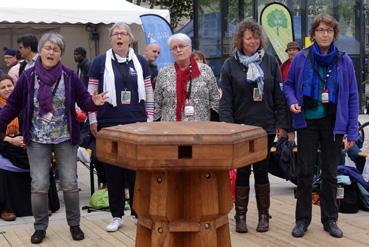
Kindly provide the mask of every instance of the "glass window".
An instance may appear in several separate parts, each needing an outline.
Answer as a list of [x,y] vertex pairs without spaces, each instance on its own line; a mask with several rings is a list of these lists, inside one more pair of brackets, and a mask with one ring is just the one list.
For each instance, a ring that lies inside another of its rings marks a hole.
[[221,36],[220,9],[220,5],[218,0],[199,0],[198,23],[199,30],[198,31],[199,46],[199,50],[205,54],[207,58],[214,57],[221,57]]

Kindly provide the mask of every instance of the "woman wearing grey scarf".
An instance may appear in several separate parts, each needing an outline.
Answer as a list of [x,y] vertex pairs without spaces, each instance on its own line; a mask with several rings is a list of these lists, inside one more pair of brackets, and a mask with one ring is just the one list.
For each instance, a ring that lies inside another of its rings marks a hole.
[[[268,155],[276,135],[280,138],[284,133],[284,129],[289,127],[287,120],[287,109],[284,97],[279,86],[282,81],[280,71],[276,60],[272,55],[265,53],[265,38],[261,27],[255,21],[248,19],[238,24],[236,32],[234,33],[232,45],[233,55],[226,60],[222,68],[221,77],[221,86],[223,94],[220,103],[220,115],[221,121],[259,126],[263,128],[268,134]],[[259,232],[265,232],[269,230],[270,187],[268,176],[268,157],[265,160],[252,164],[255,181],[255,191],[259,216],[259,220],[256,230]],[[246,215],[250,189],[249,180],[251,173],[251,165],[237,170],[236,185],[236,196],[235,205],[236,213],[235,217],[236,223],[236,232],[244,233],[248,231],[246,223]]]

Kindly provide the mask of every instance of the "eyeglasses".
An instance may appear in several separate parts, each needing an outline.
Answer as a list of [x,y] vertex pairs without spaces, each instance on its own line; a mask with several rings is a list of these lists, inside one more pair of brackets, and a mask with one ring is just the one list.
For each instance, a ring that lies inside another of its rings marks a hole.
[[112,36],[128,36],[128,32],[115,32],[110,35]]
[[60,48],[48,46],[43,47],[41,48],[43,49],[48,52],[54,51],[52,52],[56,53],[61,53],[61,52]]
[[179,46],[174,46],[169,50],[174,51],[180,50],[181,51],[185,48],[189,46],[190,45],[177,45]]
[[325,33],[330,34],[334,33],[334,29],[330,28],[326,29],[322,28],[318,28],[317,30],[316,28],[316,33],[317,31],[320,35],[321,34]]

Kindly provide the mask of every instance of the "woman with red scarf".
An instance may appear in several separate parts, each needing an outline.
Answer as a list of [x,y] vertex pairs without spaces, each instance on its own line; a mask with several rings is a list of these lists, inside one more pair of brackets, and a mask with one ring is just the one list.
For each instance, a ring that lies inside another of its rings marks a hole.
[[192,50],[191,39],[186,35],[182,33],[178,33],[171,36],[168,40],[168,44],[173,56],[175,63],[160,70],[157,78],[154,96],[155,107],[154,112],[154,119],[164,121],[210,121],[211,109],[218,112],[220,95],[214,74],[209,66],[205,64],[198,64],[192,56]]

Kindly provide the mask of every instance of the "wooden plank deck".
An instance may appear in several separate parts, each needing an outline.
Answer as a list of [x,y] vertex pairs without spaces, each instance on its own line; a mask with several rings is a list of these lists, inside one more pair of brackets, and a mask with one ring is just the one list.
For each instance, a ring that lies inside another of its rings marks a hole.
[[[357,247],[369,245],[369,233],[368,229],[369,223],[366,216],[364,219],[347,214],[340,214],[339,219],[339,226],[344,230],[344,237],[340,239],[336,239],[330,236],[324,231],[320,221],[320,210],[319,206],[313,206],[313,220],[308,230],[303,238],[293,238],[291,235],[291,230],[294,224],[294,219],[295,201],[292,195],[285,195],[273,195],[271,199],[271,215],[272,215],[270,231],[266,233],[259,233],[255,231],[257,223],[257,211],[254,196],[251,196],[247,220],[249,233],[243,234],[235,233],[234,228],[233,210],[229,216],[231,232],[232,246],[236,247],[247,246],[255,247],[264,246],[294,246],[298,247],[302,246],[341,247],[353,246]],[[81,227],[84,231],[86,236],[85,240],[78,242],[71,239],[67,224],[51,223],[48,229],[46,238],[40,246],[59,246],[63,247],[70,246],[125,246],[129,247],[134,246],[135,240],[135,224],[127,218],[124,225],[118,232],[112,233],[106,233],[105,227],[111,218],[97,219],[92,219],[84,218],[81,222]],[[29,226],[6,230],[0,233],[0,247],[15,246],[33,246],[30,242],[30,237],[33,232],[33,228]]]

